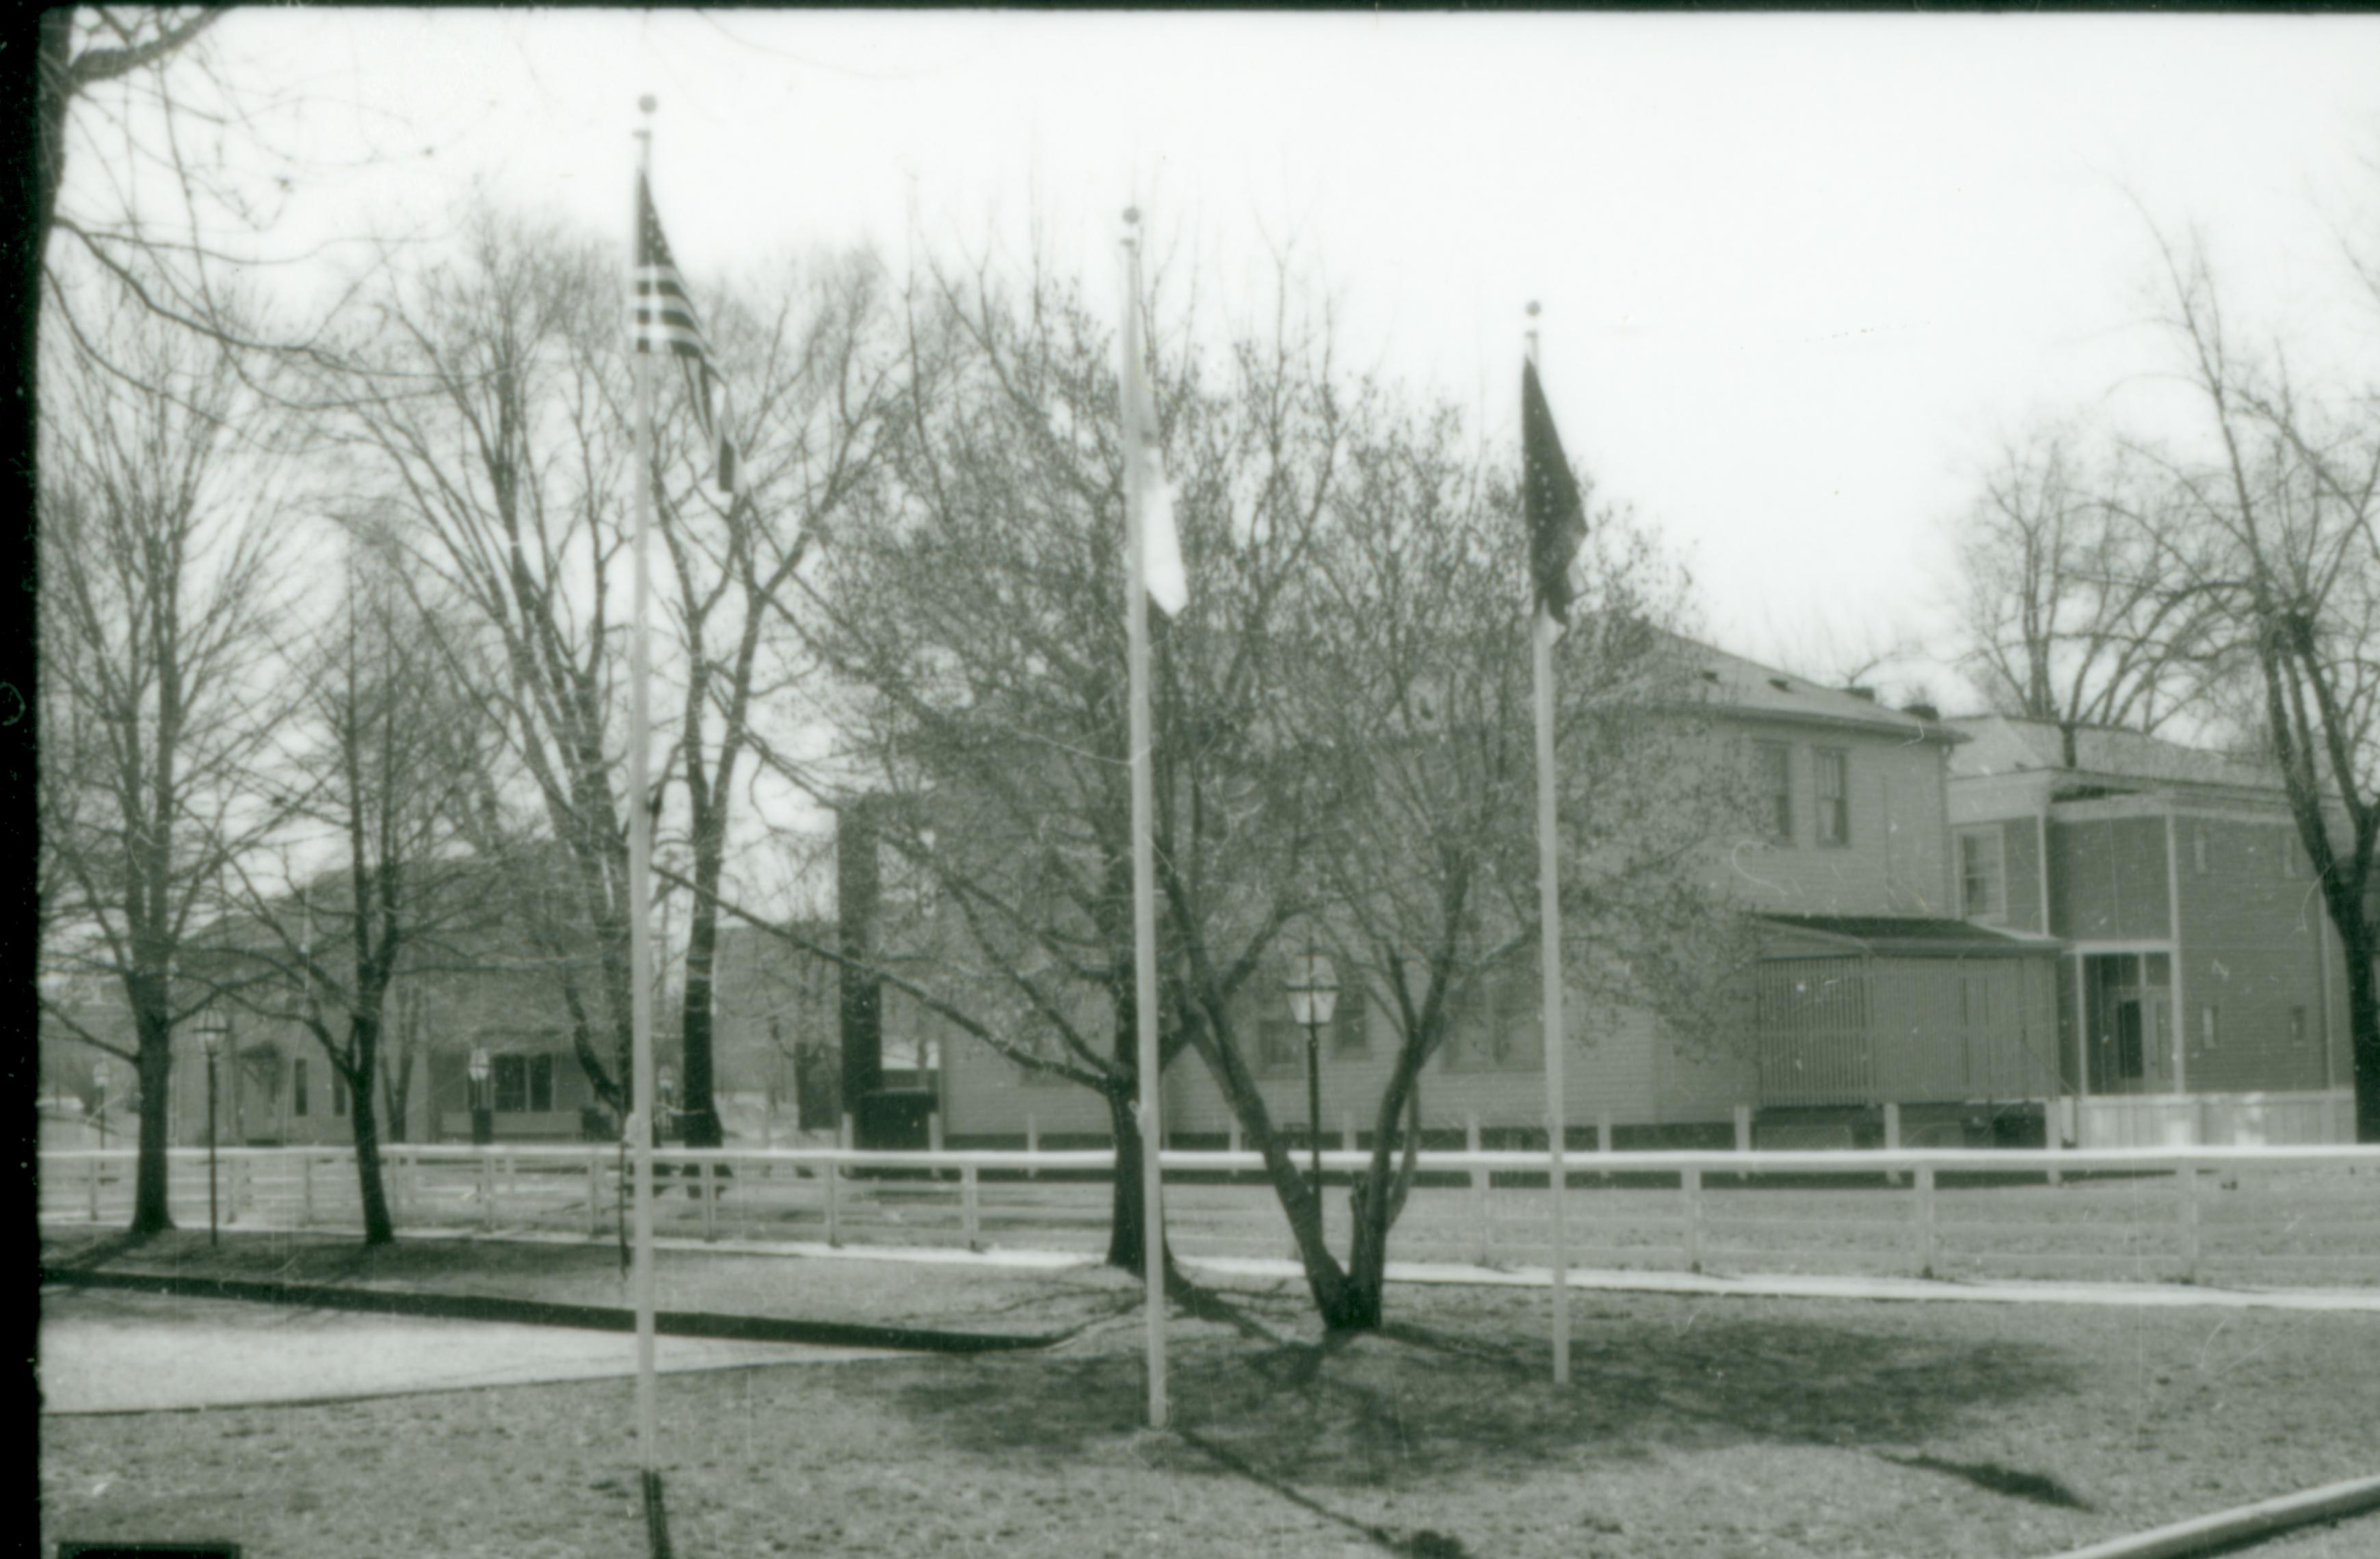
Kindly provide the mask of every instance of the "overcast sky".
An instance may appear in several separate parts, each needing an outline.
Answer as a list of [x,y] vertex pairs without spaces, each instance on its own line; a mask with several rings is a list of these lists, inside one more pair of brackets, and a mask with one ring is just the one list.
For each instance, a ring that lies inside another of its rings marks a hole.
[[1570,451],[1694,567],[1706,634],[1731,649],[1788,661],[1898,632],[1940,643],[1950,534],[1993,440],[2034,414],[2095,400],[2157,367],[2148,220],[2207,232],[2241,315],[2350,351],[2380,349],[2323,327],[2337,224],[2380,208],[2380,20],[2359,18],[1761,17],[330,12],[239,11],[219,30],[225,51],[361,105],[392,159],[375,173],[301,188],[298,218],[331,233],[458,209],[470,186],[625,235],[637,96],[657,95],[655,188],[680,261],[698,284],[789,247],[874,245],[899,265],[914,242],[1022,252],[1035,221],[1052,258],[1087,274],[1111,315],[1117,212],[1132,201],[1227,310],[1261,307],[1269,251],[1287,243],[1335,289],[1349,361],[1429,384],[1469,408],[1488,439],[1514,440],[1523,304],[1540,299],[1547,389]]

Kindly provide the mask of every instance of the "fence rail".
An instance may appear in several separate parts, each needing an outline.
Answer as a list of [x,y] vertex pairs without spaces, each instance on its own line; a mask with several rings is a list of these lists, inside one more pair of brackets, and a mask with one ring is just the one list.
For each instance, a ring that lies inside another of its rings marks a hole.
[[[1616,1152],[1569,1155],[1563,1205],[1572,1259],[1577,1265],[1739,1272],[1874,1273],[2380,1285],[2380,1146],[2180,1149]],[[706,1240],[1101,1251],[1108,1234],[1112,1153],[1095,1150],[891,1152],[800,1148],[656,1151],[657,1228]],[[536,1231],[614,1239],[625,1227],[625,1157],[615,1147],[395,1145],[382,1154],[392,1214],[401,1230]],[[1395,1260],[1543,1265],[1551,1252],[1548,1161],[1543,1151],[1423,1151],[1420,1178],[1391,1240]],[[1255,1152],[1166,1151],[1168,1238],[1188,1257],[1293,1254],[1291,1234]],[[353,1230],[362,1223],[352,1151],[332,1147],[228,1148],[216,1153],[217,1200],[224,1227]],[[69,1149],[41,1154],[41,1216],[51,1222],[112,1223],[129,1219],[135,1153]],[[169,1198],[177,1224],[193,1227],[208,1219],[207,1153],[177,1148],[169,1154]],[[1368,1152],[1325,1151],[1327,1237],[1345,1250],[1348,1182],[1370,1166]]]

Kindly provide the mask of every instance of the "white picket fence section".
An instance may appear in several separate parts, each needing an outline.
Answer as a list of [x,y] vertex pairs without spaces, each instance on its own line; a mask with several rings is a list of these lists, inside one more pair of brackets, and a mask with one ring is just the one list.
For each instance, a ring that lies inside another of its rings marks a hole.
[[[2380,1146],[2182,1149],[1616,1152],[1572,1154],[1564,1204],[1572,1263],[1582,1267],[1745,1273],[1786,1272],[2380,1285]],[[667,1236],[736,1242],[1101,1251],[1109,1231],[1111,1155],[1107,1150],[877,1152],[803,1148],[657,1152],[657,1227]],[[399,1231],[543,1232],[619,1239],[625,1163],[615,1146],[398,1146],[383,1151],[383,1172]],[[1393,1260],[1542,1266],[1551,1249],[1546,1155],[1541,1151],[1423,1152],[1421,1178],[1390,1240]],[[1293,1254],[1289,1227],[1254,1152],[1167,1150],[1167,1223],[1173,1248],[1186,1257]],[[352,1152],[326,1146],[218,1150],[217,1199],[222,1227],[339,1231],[361,1227]],[[41,1215],[50,1222],[122,1223],[129,1218],[134,1154],[84,1150],[41,1154]],[[171,1153],[170,1202],[181,1227],[207,1227],[206,1150]],[[1325,1151],[1327,1234],[1336,1251],[1347,1247],[1348,1182],[1370,1165],[1367,1152]]]

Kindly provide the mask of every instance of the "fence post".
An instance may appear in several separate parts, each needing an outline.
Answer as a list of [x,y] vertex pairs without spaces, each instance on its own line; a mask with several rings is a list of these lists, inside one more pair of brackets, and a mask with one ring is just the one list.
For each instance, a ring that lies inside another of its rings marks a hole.
[[1935,1171],[1931,1166],[1922,1166],[1915,1170],[1915,1216],[1918,1274],[1919,1277],[1932,1277],[1935,1262],[1937,1236],[1937,1214]]
[[312,1156],[310,1153],[301,1154],[299,1164],[301,1192],[298,1226],[302,1228],[311,1224],[313,1215]]
[[91,1173],[88,1184],[88,1201],[89,1221],[95,1225],[101,1221],[101,1187],[103,1169],[103,1157],[95,1155],[89,1160]]
[[494,1208],[495,1191],[495,1178],[492,1154],[483,1149],[479,1155],[479,1187],[481,1204],[481,1225],[483,1231],[492,1232],[495,1227]]
[[[1885,1150],[1888,1153],[1898,1153],[1901,1146],[1901,1131],[1900,1107],[1897,1102],[1887,1101],[1882,1106],[1885,1136]],[[1907,1183],[1900,1171],[1893,1170],[1887,1173],[1888,1183],[1898,1185]]]
[[967,1248],[972,1251],[979,1249],[979,1215],[978,1169],[970,1164],[960,1169],[963,1229]]
[[601,1195],[602,1154],[600,1148],[590,1150],[588,1165],[588,1182],[589,1207],[589,1239],[600,1239],[602,1234]]
[[1685,1204],[1685,1229],[1684,1252],[1689,1271],[1699,1272],[1702,1264],[1704,1236],[1704,1210],[1702,1191],[1702,1173],[1697,1167],[1680,1170],[1681,1186]]
[[[839,1163],[831,1161],[821,1166],[820,1179],[823,1190],[826,1239],[829,1246],[839,1246],[839,1183],[841,1171]],[[850,1118],[845,1117],[846,1130]]]
[[1341,1145],[1343,1151],[1353,1153],[1358,1146],[1354,1113],[1350,1111],[1342,1111],[1341,1121]]
[[1242,1151],[1242,1139],[1241,1125],[1235,1113],[1229,1118],[1228,1126],[1228,1140],[1229,1151],[1235,1154]]
[[855,1119],[852,1114],[845,1112],[841,1118],[838,1146],[846,1151],[853,1149],[856,1142]]
[[706,1242],[714,1242],[716,1238],[716,1181],[714,1176],[714,1165],[706,1157],[699,1166],[703,1219],[703,1237]]
[[1753,1145],[1753,1106],[1739,1103],[1733,1106],[1734,1144],[1736,1152],[1750,1152]]
[[[1487,1172],[1474,1164],[1469,1172],[1470,1184],[1469,1196],[1475,1264],[1485,1266],[1488,1260],[1491,1231],[1487,1193],[1488,1184]],[[1481,1151],[1481,1130],[1478,1117],[1474,1113],[1465,1117],[1465,1152],[1475,1154]]]
[[2201,1176],[2196,1166],[2185,1163],[2178,1167],[2177,1179],[2180,1196],[2180,1213],[2183,1245],[2183,1282],[2197,1283],[2202,1252],[2199,1190]]
[[[1026,1151],[1029,1155],[1038,1154],[1038,1125],[1034,1116],[1028,1113],[1026,1118]],[[1038,1167],[1028,1166],[1026,1177],[1029,1179],[1038,1178]]]
[[[2055,1098],[2044,1100],[2045,1150],[2053,1154],[2062,1152],[2064,1147],[2064,1100]],[[2063,1176],[2059,1169],[2053,1167],[2046,1170],[2046,1183],[2053,1188],[2062,1185]]]
[[928,1118],[929,1151],[939,1155],[943,1150],[943,1137],[942,1118],[938,1110],[929,1113]]

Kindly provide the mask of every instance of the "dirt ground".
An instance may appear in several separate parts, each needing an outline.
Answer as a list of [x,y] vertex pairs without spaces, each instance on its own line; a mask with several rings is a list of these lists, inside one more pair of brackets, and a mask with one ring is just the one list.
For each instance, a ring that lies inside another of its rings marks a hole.
[[[662,1263],[666,1305],[1073,1335],[1045,1352],[736,1370],[661,1382],[670,1524],[679,1554],[1420,1555],[1422,1559],[1657,1559],[2043,1555],[2134,1529],[2374,1470],[2368,1408],[2380,1395],[2380,1325],[2371,1315],[1576,1295],[1573,1384],[1551,1386],[1542,1291],[1399,1287],[1386,1334],[1328,1346],[1292,1284],[1241,1286],[1172,1323],[1173,1423],[1148,1432],[1135,1286],[1099,1270],[1032,1273],[672,1253]],[[42,1420],[43,1539],[233,1537],[252,1555],[632,1555],[642,1553],[628,1381],[432,1394],[311,1407]],[[215,1269],[186,1236],[142,1255],[184,1269],[370,1281],[617,1304],[621,1282],[581,1249],[422,1244],[366,1262],[334,1241],[238,1241]],[[2380,1517],[2365,1517],[2257,1551],[2280,1559],[2335,1559],[2380,1551]]]

